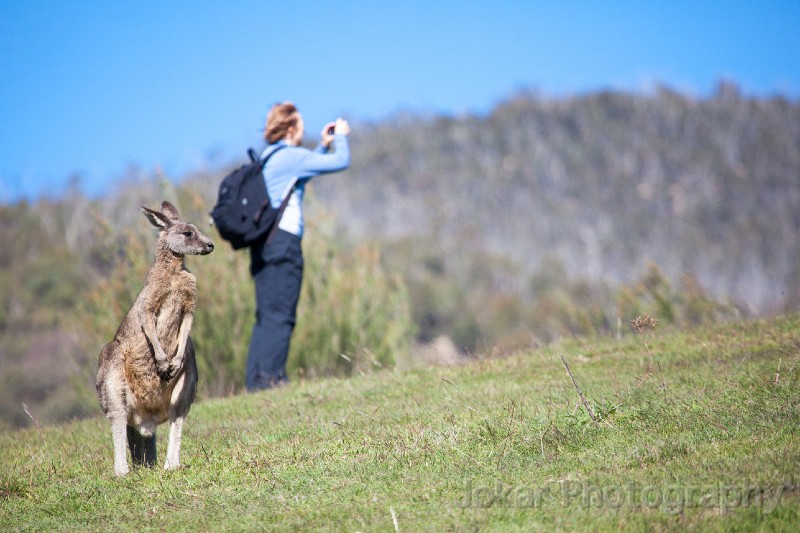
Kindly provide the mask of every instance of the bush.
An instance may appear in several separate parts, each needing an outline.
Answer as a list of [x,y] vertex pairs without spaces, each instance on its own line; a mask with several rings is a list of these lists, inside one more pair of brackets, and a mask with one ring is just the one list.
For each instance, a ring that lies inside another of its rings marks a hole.
[[415,331],[412,320],[408,292],[400,277],[386,272],[381,262],[381,255],[377,244],[368,242],[353,246],[335,239],[330,224],[312,224],[304,239],[305,272],[298,313],[298,320],[287,365],[290,374],[314,376],[329,375],[347,375],[366,372],[370,369],[392,366],[401,358],[408,356]]

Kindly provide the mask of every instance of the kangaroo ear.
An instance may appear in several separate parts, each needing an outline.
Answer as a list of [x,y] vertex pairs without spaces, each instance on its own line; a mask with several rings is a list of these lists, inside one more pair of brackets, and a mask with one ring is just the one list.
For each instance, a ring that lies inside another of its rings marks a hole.
[[144,215],[149,221],[152,225],[163,230],[171,225],[170,220],[163,214],[161,212],[155,211],[144,206],[141,206],[141,209]]
[[173,221],[179,220],[179,216],[178,211],[174,205],[167,201],[163,201],[161,205],[161,212],[168,218]]

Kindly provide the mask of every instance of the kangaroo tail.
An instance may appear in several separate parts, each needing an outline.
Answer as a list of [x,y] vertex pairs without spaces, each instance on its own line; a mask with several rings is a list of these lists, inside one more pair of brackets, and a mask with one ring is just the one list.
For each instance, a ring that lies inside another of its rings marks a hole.
[[132,458],[133,465],[142,465],[151,467],[156,465],[156,438],[155,434],[148,437],[143,437],[133,426],[127,425],[127,434],[128,444]]

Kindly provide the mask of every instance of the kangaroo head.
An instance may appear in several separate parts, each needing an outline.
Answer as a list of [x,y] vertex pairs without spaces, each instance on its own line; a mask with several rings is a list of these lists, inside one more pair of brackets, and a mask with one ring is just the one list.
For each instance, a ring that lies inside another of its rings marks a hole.
[[159,243],[163,242],[169,250],[180,255],[205,255],[213,251],[214,245],[210,239],[199,231],[195,225],[181,220],[177,210],[171,203],[164,201],[161,205],[161,211],[156,211],[143,206],[141,208],[143,213],[153,226],[159,228]]

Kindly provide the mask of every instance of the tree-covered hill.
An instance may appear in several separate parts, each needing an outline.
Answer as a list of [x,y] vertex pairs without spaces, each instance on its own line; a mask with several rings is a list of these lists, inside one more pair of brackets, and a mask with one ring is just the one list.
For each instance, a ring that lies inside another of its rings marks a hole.
[[[662,87],[651,94],[604,92],[557,99],[521,94],[495,107],[487,116],[445,117],[401,117],[354,131],[353,164],[347,179],[320,180],[315,190],[326,205],[335,205],[342,224],[362,235],[427,237],[441,253],[448,273],[456,274],[479,250],[505,258],[528,277],[553,264],[562,266],[568,278],[611,283],[630,283],[653,261],[672,281],[688,273],[716,298],[730,299],[751,312],[763,313],[797,305],[800,298],[800,102],[782,97],[754,98],[743,96],[734,84],[721,83],[713,96],[699,99]],[[515,291],[528,291],[525,275],[507,281]]]

